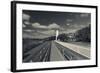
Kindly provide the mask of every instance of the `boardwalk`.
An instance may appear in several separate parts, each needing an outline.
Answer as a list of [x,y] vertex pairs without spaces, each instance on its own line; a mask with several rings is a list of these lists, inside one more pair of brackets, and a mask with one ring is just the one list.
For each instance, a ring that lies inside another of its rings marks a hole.
[[63,61],[67,60],[65,61],[76,60],[84,60],[89,59],[89,53],[90,53],[89,49],[84,51],[83,46],[82,49],[79,45],[78,47],[77,45],[78,49],[77,51],[75,45],[61,42],[57,41],[46,41],[42,43],[33,48],[30,49],[24,52],[23,53],[23,62],[42,62],[57,61]]

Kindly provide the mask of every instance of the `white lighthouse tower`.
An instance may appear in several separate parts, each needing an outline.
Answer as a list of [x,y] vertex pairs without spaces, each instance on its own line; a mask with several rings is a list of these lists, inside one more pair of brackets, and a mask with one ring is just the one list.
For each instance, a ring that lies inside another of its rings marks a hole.
[[56,40],[57,40],[59,33],[58,29],[57,31],[56,29]]

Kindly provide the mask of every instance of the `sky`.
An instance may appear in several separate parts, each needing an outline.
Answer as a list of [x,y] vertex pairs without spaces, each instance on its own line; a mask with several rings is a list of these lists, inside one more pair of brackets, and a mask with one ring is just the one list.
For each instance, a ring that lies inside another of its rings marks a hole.
[[89,13],[83,13],[67,12],[59,12],[43,11],[35,11],[27,10],[23,10],[22,18],[23,26],[23,30],[27,32],[31,32],[34,36],[34,32],[41,33],[44,35],[49,35],[47,36],[52,35],[56,34],[55,33],[55,31],[57,28],[60,32],[61,30],[61,33],[68,33],[77,31],[79,29],[89,26],[90,23],[91,25],[91,14]]

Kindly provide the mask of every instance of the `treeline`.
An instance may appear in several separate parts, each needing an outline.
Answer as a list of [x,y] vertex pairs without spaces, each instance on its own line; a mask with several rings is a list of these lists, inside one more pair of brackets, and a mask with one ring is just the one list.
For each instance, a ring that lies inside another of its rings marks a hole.
[[76,39],[77,37],[79,41],[90,42],[91,40],[91,29],[90,24],[89,26],[82,29],[78,31],[77,30],[78,35],[76,35]]
[[91,40],[91,26],[89,24],[89,26],[81,29],[74,33],[65,34],[65,33],[59,35],[58,38],[60,41],[65,41],[63,42],[72,41],[77,41],[90,42]]
[[69,34],[62,33],[64,34],[60,34],[57,39],[59,39],[61,41],[67,42],[69,38],[68,35]]

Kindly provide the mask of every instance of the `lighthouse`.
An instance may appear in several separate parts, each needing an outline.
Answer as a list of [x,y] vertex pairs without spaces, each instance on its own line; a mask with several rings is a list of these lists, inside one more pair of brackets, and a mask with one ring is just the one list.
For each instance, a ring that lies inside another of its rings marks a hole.
[[57,40],[59,33],[58,29],[57,31],[56,29],[56,40]]

